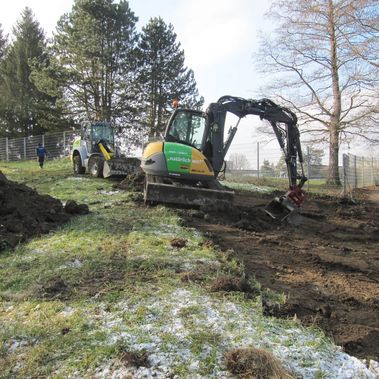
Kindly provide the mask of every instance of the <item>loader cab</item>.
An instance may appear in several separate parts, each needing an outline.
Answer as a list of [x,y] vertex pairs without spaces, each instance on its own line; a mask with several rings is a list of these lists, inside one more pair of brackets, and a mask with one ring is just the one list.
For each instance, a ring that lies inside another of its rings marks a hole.
[[170,142],[175,142],[180,143],[194,147],[199,150],[203,150],[206,138],[206,118],[204,112],[186,109],[177,109],[171,117],[165,132],[165,141]]
[[101,141],[108,146],[114,147],[114,129],[110,123],[102,122],[86,122],[82,124],[82,131],[81,135],[82,139],[86,142],[88,153],[96,153],[100,152],[98,144]]

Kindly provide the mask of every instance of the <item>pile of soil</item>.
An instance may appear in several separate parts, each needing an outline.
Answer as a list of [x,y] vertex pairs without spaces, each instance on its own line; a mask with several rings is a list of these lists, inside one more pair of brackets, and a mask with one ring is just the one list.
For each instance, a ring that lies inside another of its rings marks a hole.
[[136,173],[130,174],[125,177],[121,182],[114,185],[115,188],[126,190],[134,191],[138,192],[142,192],[144,184],[145,176],[144,172],[142,170],[138,170]]
[[287,303],[281,307],[264,303],[264,313],[278,317],[298,317],[305,325],[316,325],[323,329],[338,345],[343,346],[346,352],[357,357],[379,360],[379,187],[360,191],[360,201],[348,201],[331,197],[307,197],[299,215],[284,222],[273,220],[264,212],[264,208],[272,197],[237,190],[233,208],[227,212],[207,212],[192,210],[179,210],[181,215],[189,226],[196,227],[229,254],[233,250],[235,256],[244,263],[247,277],[255,277],[264,287],[287,295]]
[[50,196],[46,195],[40,195],[34,190],[25,185],[14,182],[7,179],[4,174],[0,170],[0,251],[8,247],[14,247],[19,243],[32,237],[47,233],[51,230],[68,221],[72,214],[79,214],[88,213],[88,206],[79,205],[71,201],[67,202],[69,205],[66,211],[61,202],[61,201]]

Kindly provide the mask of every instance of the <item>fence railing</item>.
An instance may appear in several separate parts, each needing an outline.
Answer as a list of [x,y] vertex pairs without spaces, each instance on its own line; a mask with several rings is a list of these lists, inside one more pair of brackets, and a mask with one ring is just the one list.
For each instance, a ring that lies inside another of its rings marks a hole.
[[10,139],[8,138],[0,138],[0,160],[7,161],[28,160],[36,158],[36,149],[40,143],[45,147],[50,158],[56,158],[69,155],[72,143],[77,133],[73,131],[65,131],[59,132],[47,133],[43,135],[31,136],[27,137]]

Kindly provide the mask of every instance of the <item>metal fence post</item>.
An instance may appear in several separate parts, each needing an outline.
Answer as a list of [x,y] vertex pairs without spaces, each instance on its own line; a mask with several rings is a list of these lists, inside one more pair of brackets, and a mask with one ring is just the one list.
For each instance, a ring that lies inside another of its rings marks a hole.
[[23,140],[24,144],[24,159],[26,160],[27,159],[26,152],[26,137],[24,137],[24,142]]
[[260,156],[259,158],[259,142],[257,142],[257,179],[259,182],[260,175],[259,160]]
[[347,195],[347,161],[347,155],[345,154],[343,154],[343,193],[345,198]]
[[5,146],[6,160],[8,163],[9,159],[9,146],[8,137],[6,137],[5,140]]
[[374,159],[372,156],[371,161],[371,184],[369,184],[373,186],[375,185],[374,176]]
[[362,158],[362,187],[364,187],[365,183],[365,158]]
[[356,158],[357,158],[354,154],[354,188],[357,188],[358,186],[357,170],[357,165]]

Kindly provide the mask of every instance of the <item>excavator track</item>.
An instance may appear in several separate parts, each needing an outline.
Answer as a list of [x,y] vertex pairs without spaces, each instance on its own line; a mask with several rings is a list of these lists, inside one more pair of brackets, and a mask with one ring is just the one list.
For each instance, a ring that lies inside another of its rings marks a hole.
[[151,175],[146,175],[144,190],[144,199],[145,203],[163,203],[178,204],[190,206],[203,206],[213,204],[221,204],[225,202],[232,204],[234,196],[234,191],[229,190],[224,187],[215,179],[206,184],[209,188],[205,188],[198,184],[193,186],[174,181],[169,179]]

